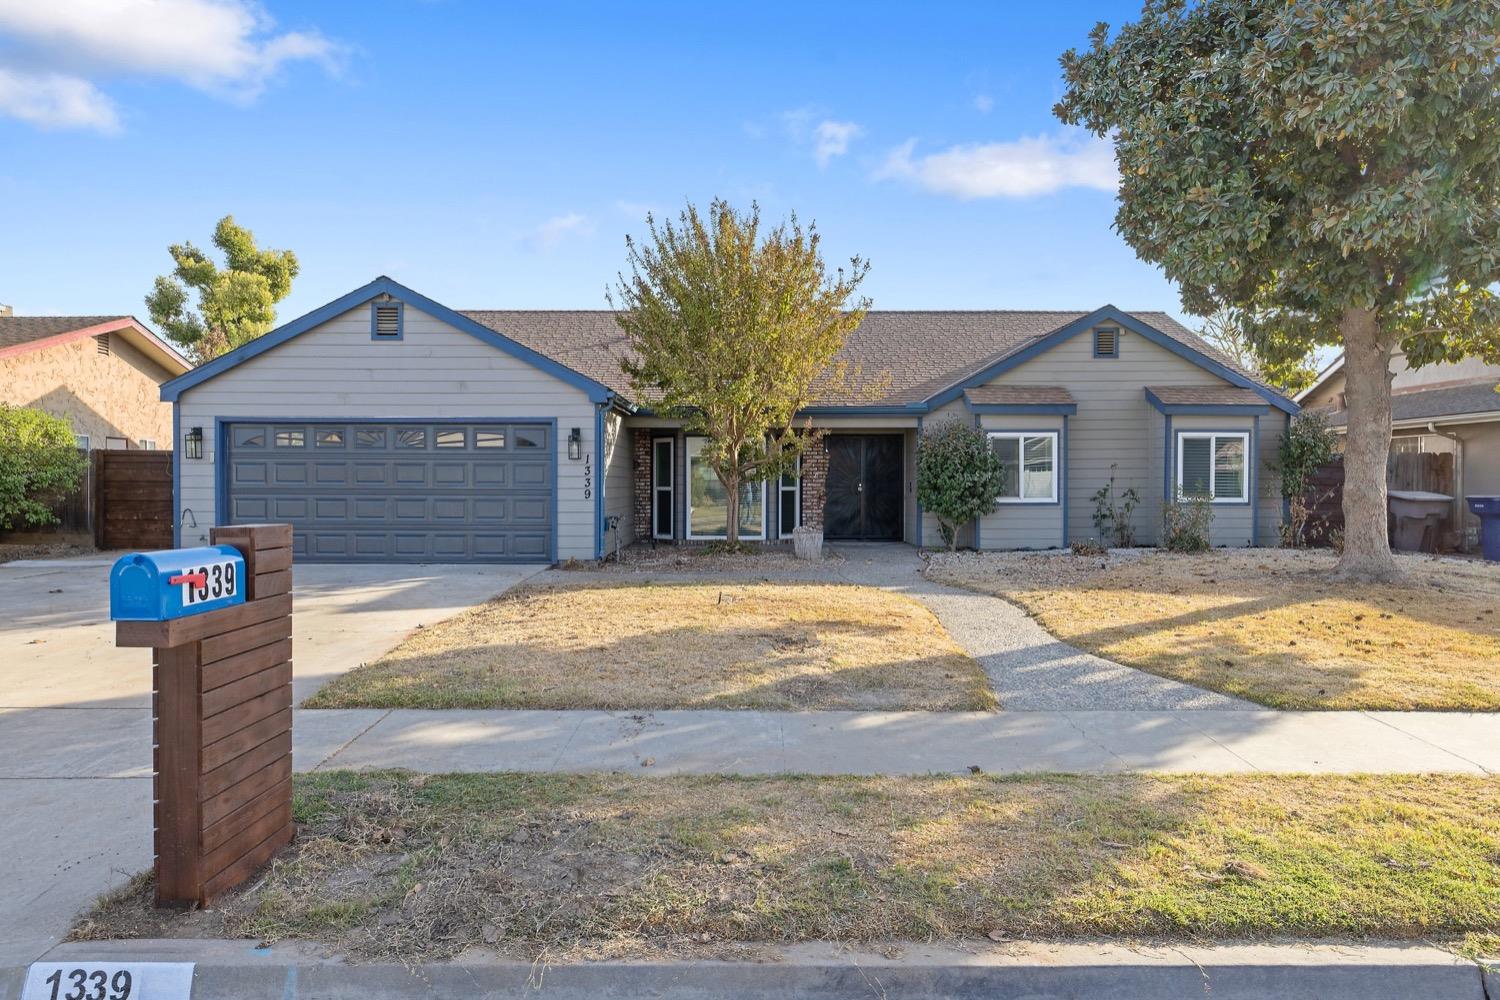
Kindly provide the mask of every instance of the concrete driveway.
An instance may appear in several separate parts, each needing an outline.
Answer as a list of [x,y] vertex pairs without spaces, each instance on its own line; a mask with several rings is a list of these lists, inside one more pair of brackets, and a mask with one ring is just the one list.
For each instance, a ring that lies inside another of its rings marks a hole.
[[[0,854],[9,870],[0,893],[0,965],[30,961],[57,941],[80,907],[151,863],[150,712],[150,653],[142,649],[115,649],[107,605],[107,575],[112,559],[92,558],[0,564],[0,815]],[[502,592],[543,568],[539,566],[301,565],[294,570],[294,696],[298,703],[330,679],[390,649],[418,625],[436,622]],[[354,737],[330,731],[330,741]]]

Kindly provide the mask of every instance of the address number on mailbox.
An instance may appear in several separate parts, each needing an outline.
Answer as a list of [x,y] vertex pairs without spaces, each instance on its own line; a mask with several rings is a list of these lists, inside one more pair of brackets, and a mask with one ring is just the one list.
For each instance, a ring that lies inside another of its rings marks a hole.
[[182,587],[182,601],[185,608],[208,601],[237,595],[239,582],[235,561],[224,560],[198,566],[186,568],[178,575],[169,579],[169,583],[180,583]]

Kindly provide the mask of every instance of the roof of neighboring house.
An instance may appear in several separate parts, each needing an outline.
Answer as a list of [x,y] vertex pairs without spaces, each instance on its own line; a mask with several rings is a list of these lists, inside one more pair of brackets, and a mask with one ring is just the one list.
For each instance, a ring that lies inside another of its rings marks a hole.
[[[1500,413],[1500,393],[1496,393],[1496,379],[1489,378],[1462,385],[1452,385],[1423,390],[1416,390],[1392,393],[1392,419],[1396,422],[1428,419],[1435,420],[1461,415]],[[1330,426],[1341,427],[1347,423],[1348,410],[1341,410],[1329,415]]]
[[[849,367],[842,384],[825,383],[816,402],[821,406],[860,405],[901,406],[919,404],[938,393],[1012,357],[1091,313],[1084,311],[869,311],[837,357]],[[635,395],[619,364],[629,353],[626,339],[609,310],[460,310],[461,314],[606,386],[627,399]],[[1163,312],[1144,311],[1127,313],[1178,343],[1259,384],[1259,380]]]
[[1076,400],[1065,387],[1049,386],[1007,385],[1000,386],[989,385],[966,389],[963,394],[970,402],[979,405],[1012,405],[1017,406],[1074,404]]
[[0,359],[60,345],[80,338],[105,334],[120,334],[176,377],[194,367],[177,349],[128,315],[91,315],[87,316],[0,316]]
[[1154,394],[1161,403],[1168,405],[1251,406],[1265,406],[1265,400],[1253,390],[1233,386],[1189,385],[1185,386],[1147,386],[1148,391]]

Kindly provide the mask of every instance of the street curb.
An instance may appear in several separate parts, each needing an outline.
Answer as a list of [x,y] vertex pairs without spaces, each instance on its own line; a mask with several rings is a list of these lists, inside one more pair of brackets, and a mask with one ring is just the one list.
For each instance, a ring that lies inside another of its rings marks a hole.
[[[1025,944],[967,949],[904,945],[898,958],[819,945],[779,949],[780,961],[595,962],[548,966],[476,957],[413,968],[384,964],[350,965],[304,946],[257,947],[251,942],[165,940],[63,944],[49,951],[44,960],[196,961],[193,1000],[369,1000],[384,997],[421,997],[441,1000],[536,995],[566,1000],[606,1000],[645,997],[684,1000],[728,996],[761,1000],[791,996],[842,999],[871,997],[1056,1000],[1156,1000],[1211,997],[1215,1000],[1277,1000],[1291,996],[1336,1000],[1406,1000],[1414,996],[1467,1000],[1500,997],[1500,974],[1482,972],[1477,965],[1432,947],[1288,944],[1132,948],[1110,943]],[[0,969],[0,1000],[19,998],[26,968]]]

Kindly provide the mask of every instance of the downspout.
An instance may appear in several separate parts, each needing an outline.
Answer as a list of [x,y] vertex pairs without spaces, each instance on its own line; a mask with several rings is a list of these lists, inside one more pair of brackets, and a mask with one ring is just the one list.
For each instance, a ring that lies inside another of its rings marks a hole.
[[1453,523],[1458,534],[1460,549],[1467,549],[1467,530],[1465,525],[1464,476],[1464,439],[1456,433],[1440,430],[1435,423],[1430,421],[1427,425],[1428,431],[1434,435],[1447,438],[1454,443],[1454,476]]

